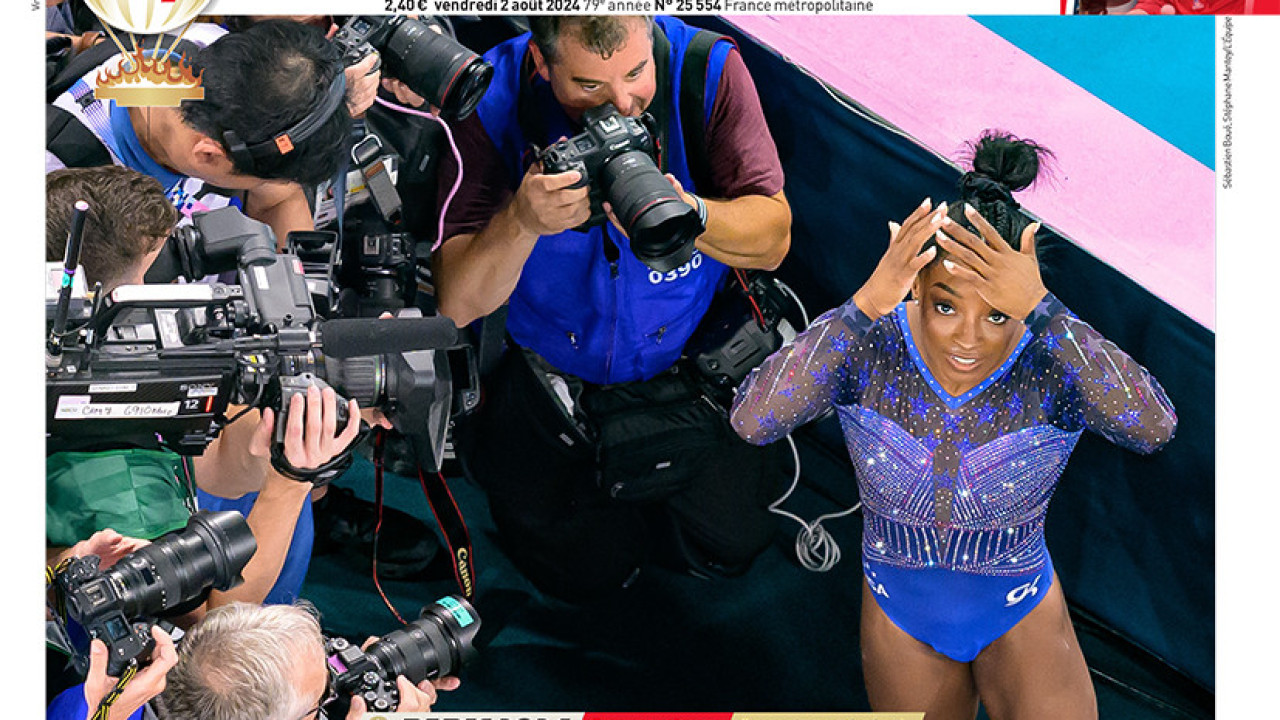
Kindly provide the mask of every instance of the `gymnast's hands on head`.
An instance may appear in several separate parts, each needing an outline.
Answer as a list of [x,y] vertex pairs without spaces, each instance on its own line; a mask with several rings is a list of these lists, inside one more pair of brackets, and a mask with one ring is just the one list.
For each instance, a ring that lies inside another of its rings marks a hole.
[[873,320],[891,312],[909,292],[918,272],[935,257],[937,250],[933,247],[921,252],[924,245],[934,234],[945,218],[946,202],[933,209],[930,199],[926,198],[901,224],[889,221],[890,240],[888,248],[870,277],[852,297],[859,309]]
[[949,218],[943,218],[941,230],[937,233],[939,245],[950,255],[943,262],[949,272],[973,281],[978,293],[988,304],[1012,318],[1023,320],[1033,311],[1047,291],[1041,277],[1035,250],[1035,234],[1041,223],[1032,223],[1023,230],[1020,240],[1021,250],[1015,250],[1005,241],[986,219],[966,204],[965,215],[981,233],[980,238]]

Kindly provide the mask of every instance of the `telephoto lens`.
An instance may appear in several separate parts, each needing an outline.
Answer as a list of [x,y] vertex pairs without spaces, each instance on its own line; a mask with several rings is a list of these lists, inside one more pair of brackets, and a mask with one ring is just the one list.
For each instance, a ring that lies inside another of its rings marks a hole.
[[383,56],[387,64],[384,76],[397,78],[440,110],[441,115],[452,120],[462,120],[474,110],[492,80],[493,68],[488,62],[446,34],[421,21],[403,17],[388,38]]
[[342,695],[360,695],[370,711],[385,712],[394,711],[400,702],[395,680],[400,674],[416,685],[422,681],[456,674],[460,668],[477,657],[474,641],[480,625],[480,619],[474,608],[462,597],[451,594],[423,608],[418,619],[380,638],[363,651],[342,638],[332,638],[327,643],[328,664],[335,680],[335,686]]
[[704,229],[696,209],[684,202],[647,154],[636,149],[611,158],[604,166],[600,178],[601,185],[606,191],[615,213],[628,236],[633,254],[647,266],[661,273],[676,269],[690,260],[695,249],[694,242]]
[[233,511],[210,512],[202,511],[191,516],[185,528],[167,534],[123,558],[109,569],[102,572],[102,577],[115,591],[107,595],[96,593],[74,593],[68,596],[68,608],[74,618],[93,617],[106,599],[131,619],[153,617],[197,597],[210,588],[225,590],[241,582],[240,573],[256,550],[256,541],[243,516]]
[[58,588],[65,602],[68,616],[81,625],[90,637],[100,639],[109,646],[107,673],[118,678],[123,670],[151,650],[150,621],[198,598],[210,588],[226,590],[242,582],[240,573],[256,551],[256,542],[244,517],[233,511],[212,512],[202,511],[193,515],[184,529],[173,531],[123,558],[106,571],[99,570],[99,557],[92,555],[76,558],[57,576]]

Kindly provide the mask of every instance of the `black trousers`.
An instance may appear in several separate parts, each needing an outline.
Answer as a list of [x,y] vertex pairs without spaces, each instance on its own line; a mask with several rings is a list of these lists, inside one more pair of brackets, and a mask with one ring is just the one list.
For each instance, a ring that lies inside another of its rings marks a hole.
[[710,576],[731,576],[743,573],[773,539],[774,517],[767,509],[786,487],[777,446],[758,447],[747,444],[725,427],[723,447],[686,488],[662,500],[644,504],[617,500],[598,485],[595,446],[573,430],[560,406],[537,379],[521,350],[509,350],[486,382],[484,402],[470,422],[462,448],[471,477],[486,493],[503,548],[513,562],[541,591],[571,602],[588,601],[620,589],[646,564],[655,562],[672,569]]

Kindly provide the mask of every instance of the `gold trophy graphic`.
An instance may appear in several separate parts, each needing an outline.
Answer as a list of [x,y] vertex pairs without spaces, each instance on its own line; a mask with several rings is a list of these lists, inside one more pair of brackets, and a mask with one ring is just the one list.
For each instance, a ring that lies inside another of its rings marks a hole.
[[[176,107],[184,100],[201,100],[205,96],[200,78],[182,56],[174,51],[177,43],[209,0],[86,0],[87,4],[103,24],[109,36],[121,51],[119,65],[114,68],[108,67],[99,73],[95,93],[98,98],[114,100],[119,106],[161,106]],[[168,48],[162,48],[162,37],[152,49],[141,46],[134,35],[156,35],[179,27],[183,27]],[[133,50],[126,47],[115,30],[126,33]]]

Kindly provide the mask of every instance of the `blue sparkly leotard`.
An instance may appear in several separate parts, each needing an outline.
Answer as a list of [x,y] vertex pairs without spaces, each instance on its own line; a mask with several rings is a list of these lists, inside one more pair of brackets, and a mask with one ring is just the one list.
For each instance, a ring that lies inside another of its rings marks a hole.
[[919,354],[903,305],[873,322],[851,300],[818,318],[807,330],[754,371],[738,391],[731,422],[741,436],[757,444],[772,442],[835,406],[855,469],[864,510],[863,553],[864,576],[878,604],[898,627],[955,660],[967,662],[1020,621],[1046,595],[1054,574],[1044,540],[1044,522],[1050,498],[1071,452],[1085,427],[1124,447],[1147,454],[1171,439],[1176,422],[1175,410],[1154,377],[1048,293],[1025,322],[1026,329],[1010,357],[986,379],[959,397],[951,396],[937,382]]

